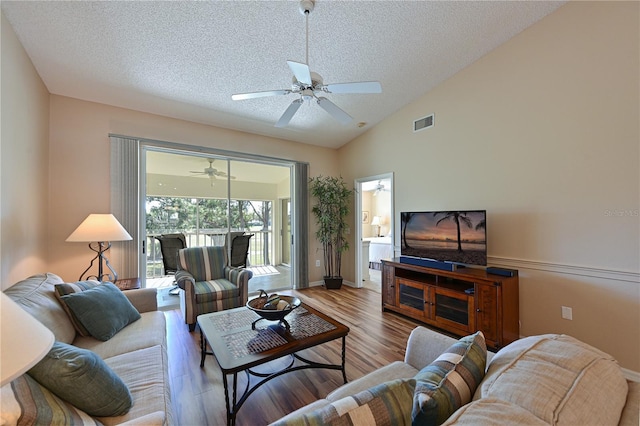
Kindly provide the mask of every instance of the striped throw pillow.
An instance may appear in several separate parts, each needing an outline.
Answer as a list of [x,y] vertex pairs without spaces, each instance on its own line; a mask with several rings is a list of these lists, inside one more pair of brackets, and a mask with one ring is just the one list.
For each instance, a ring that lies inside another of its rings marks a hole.
[[55,424],[78,425],[101,425],[101,423],[84,412],[59,398],[26,374],[25,374],[0,388],[2,407],[0,411],[0,424],[7,425],[25,424],[32,425],[51,425]]
[[278,422],[271,426],[286,426],[299,425],[311,426],[328,425],[339,426],[343,425],[362,426],[389,426],[408,425],[411,421],[411,408],[415,385],[415,379],[398,379],[381,384],[351,396],[346,397],[309,413],[300,415],[283,422]]
[[487,350],[483,333],[479,331],[477,333],[464,337],[450,347],[429,365],[425,367],[414,377],[416,384],[413,401],[412,420],[412,425],[440,425],[460,407],[470,402],[477,387],[484,377],[486,364]]

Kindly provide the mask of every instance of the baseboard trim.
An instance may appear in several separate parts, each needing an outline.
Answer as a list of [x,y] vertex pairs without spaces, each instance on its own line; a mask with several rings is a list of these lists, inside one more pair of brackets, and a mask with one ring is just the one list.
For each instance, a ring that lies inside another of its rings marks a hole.
[[512,258],[488,256],[488,264],[494,266],[511,268],[520,270],[525,269],[572,275],[584,276],[588,277],[613,280],[636,283],[640,283],[640,273],[636,272],[607,269],[554,263]]
[[628,369],[622,368],[623,374],[626,379],[632,381],[636,382],[640,382],[640,372],[633,371]]

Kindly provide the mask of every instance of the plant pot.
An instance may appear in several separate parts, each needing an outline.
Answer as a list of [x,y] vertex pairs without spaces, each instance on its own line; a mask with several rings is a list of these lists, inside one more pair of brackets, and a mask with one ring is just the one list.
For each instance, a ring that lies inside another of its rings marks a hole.
[[324,277],[324,281],[326,289],[340,289],[342,285],[343,278],[341,277]]

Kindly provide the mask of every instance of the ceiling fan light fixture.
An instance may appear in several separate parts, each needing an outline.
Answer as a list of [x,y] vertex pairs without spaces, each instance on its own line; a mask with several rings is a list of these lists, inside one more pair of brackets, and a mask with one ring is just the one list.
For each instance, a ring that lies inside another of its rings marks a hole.
[[305,63],[288,60],[287,63],[294,76],[291,90],[276,90],[236,94],[232,95],[232,100],[242,100],[268,96],[295,94],[301,98],[294,100],[276,123],[274,127],[286,127],[303,102],[316,99],[319,106],[327,112],[335,119],[343,124],[348,124],[354,119],[328,99],[316,96],[321,93],[357,94],[378,93],[383,92],[380,83],[375,81],[342,83],[337,83],[325,85],[321,76],[311,71],[308,64],[309,60],[309,15],[315,4],[314,0],[300,0],[299,5],[299,10],[305,16],[306,24],[306,30]]
[[304,89],[301,94],[302,98],[304,101],[308,101],[312,100],[315,96],[313,90],[311,89]]

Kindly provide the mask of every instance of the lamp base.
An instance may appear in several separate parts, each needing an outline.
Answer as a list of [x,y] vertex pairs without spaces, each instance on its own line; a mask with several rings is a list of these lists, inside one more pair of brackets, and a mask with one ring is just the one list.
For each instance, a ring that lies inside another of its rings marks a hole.
[[[111,266],[108,260],[103,254],[111,247],[111,242],[89,242],[89,247],[92,251],[96,252],[96,256],[92,259],[88,268],[81,274],[79,279],[80,281],[85,280],[95,279],[102,282],[105,281],[109,281],[113,283],[117,283],[118,276],[114,269]],[[98,275],[89,275],[85,276],[93,266],[96,260],[98,260]],[[112,274],[103,273],[103,264],[104,262]]]

